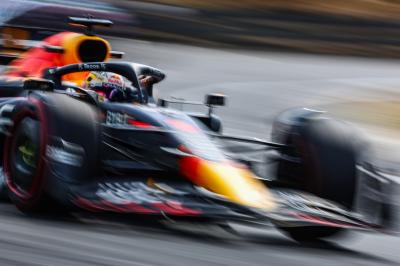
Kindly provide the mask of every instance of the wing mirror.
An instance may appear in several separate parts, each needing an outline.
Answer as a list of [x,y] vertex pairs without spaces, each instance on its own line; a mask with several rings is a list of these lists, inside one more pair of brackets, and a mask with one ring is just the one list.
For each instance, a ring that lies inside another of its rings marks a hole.
[[35,90],[44,91],[53,91],[55,86],[54,82],[50,80],[44,79],[34,79],[30,78],[23,81],[23,89],[26,90],[31,91]]
[[209,106],[225,106],[226,104],[226,96],[222,94],[217,93],[213,93],[211,94],[207,94],[205,98],[205,104]]

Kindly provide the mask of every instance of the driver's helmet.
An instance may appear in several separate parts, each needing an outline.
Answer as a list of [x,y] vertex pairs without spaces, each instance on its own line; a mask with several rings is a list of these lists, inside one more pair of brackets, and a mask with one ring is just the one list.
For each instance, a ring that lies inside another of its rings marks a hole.
[[97,72],[93,71],[87,75],[86,80],[83,84],[84,88],[96,91],[101,98],[106,99],[113,101],[125,96],[125,81],[123,76],[114,73],[108,72]]

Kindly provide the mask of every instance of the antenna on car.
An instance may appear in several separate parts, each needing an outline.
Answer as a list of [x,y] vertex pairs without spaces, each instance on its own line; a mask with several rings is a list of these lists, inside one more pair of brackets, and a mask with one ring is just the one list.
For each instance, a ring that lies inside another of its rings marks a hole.
[[103,19],[97,19],[92,16],[93,15],[89,15],[86,17],[68,17],[69,25],[86,28],[85,29],[85,34],[91,36],[92,36],[96,35],[94,29],[95,26],[109,27],[113,25],[113,23],[111,20]]

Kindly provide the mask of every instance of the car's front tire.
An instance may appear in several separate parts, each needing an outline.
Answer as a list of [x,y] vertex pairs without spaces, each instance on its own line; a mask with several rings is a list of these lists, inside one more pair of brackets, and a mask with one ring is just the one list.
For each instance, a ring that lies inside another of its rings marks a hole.
[[[310,114],[306,117],[286,120],[286,125],[278,125],[278,128],[286,130],[274,133],[280,135],[280,141],[290,146],[290,148],[283,152],[281,158],[278,162],[276,169],[276,177],[279,182],[287,184],[293,188],[307,192],[328,200],[335,202],[350,210],[354,208],[357,182],[357,174],[356,163],[363,147],[360,146],[360,142],[354,136],[355,131],[351,127],[344,123],[333,119],[325,118],[316,113]],[[339,228],[321,226],[317,227],[286,227],[280,228],[297,241],[309,241],[317,239],[329,237],[340,234],[343,230]],[[284,123],[278,118],[276,123]],[[296,111],[291,114],[296,117]]]

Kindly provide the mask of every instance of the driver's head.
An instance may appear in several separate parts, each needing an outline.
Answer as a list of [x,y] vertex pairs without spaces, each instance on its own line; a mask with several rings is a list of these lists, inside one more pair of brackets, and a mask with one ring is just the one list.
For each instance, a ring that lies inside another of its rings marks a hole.
[[96,91],[100,96],[105,98],[109,100],[114,100],[117,96],[118,98],[125,93],[125,82],[124,78],[120,75],[109,72],[97,72],[93,71],[88,74],[84,83],[84,88]]

